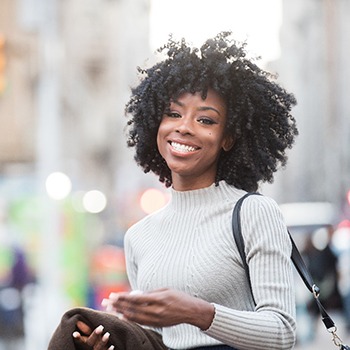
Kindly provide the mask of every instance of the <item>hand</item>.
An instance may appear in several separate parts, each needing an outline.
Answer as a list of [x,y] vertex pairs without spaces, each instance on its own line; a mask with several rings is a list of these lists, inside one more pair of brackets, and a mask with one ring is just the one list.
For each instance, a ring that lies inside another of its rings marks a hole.
[[143,293],[111,293],[108,299],[103,300],[102,305],[108,311],[121,314],[124,319],[144,325],[156,327],[166,327],[184,323],[192,324],[204,330],[209,328],[214,316],[215,311],[213,305],[201,299],[194,297],[182,292],[170,289],[160,289],[154,291]]
[[73,337],[84,347],[82,348],[97,350],[114,350],[114,345],[108,346],[108,341],[111,334],[107,332],[103,334],[104,327],[101,325],[96,328],[97,329],[92,330],[88,325],[81,321],[77,321],[77,326],[80,332],[76,331],[73,333]]

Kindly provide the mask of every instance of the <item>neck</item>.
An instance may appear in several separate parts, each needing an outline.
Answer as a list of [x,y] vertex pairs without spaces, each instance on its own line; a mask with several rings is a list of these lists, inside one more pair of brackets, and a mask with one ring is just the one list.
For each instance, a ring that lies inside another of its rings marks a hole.
[[178,174],[173,172],[172,175],[172,187],[177,191],[186,191],[197,190],[202,188],[206,188],[210,186],[215,182],[215,178],[216,174],[212,174],[208,176],[208,174],[204,174],[203,176],[193,176],[189,175],[187,176]]

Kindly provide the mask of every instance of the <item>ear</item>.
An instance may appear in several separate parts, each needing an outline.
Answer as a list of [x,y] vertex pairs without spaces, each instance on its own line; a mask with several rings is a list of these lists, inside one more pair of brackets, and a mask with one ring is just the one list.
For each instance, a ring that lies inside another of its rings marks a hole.
[[227,151],[231,150],[234,145],[235,141],[232,136],[226,136],[223,142],[222,149],[227,152]]

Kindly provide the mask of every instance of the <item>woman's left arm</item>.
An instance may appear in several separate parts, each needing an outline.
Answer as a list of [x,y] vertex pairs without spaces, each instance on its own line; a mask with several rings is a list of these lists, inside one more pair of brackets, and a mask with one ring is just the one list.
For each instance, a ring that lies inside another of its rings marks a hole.
[[242,207],[241,214],[242,233],[244,238],[247,262],[249,267],[251,283],[256,306],[254,311],[241,311],[215,304],[215,316],[212,324],[205,333],[234,347],[245,349],[261,349],[261,344],[264,344],[264,348],[273,349],[292,349],[296,339],[295,308],[295,297],[293,275],[291,259],[291,243],[282,214],[277,204],[270,198],[263,196],[251,196],[245,200]]
[[164,288],[158,290],[142,293],[111,293],[109,299],[103,301],[103,306],[108,310],[120,314],[124,319],[152,327],[167,327],[183,323],[191,324],[203,330],[208,329],[211,324],[214,317],[215,308],[212,304],[201,299],[194,297],[182,292],[171,289]]

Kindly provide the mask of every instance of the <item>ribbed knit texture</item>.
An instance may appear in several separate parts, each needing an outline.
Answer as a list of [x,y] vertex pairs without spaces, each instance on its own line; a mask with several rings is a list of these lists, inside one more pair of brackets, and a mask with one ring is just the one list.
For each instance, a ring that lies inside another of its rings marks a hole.
[[241,212],[242,229],[256,306],[254,304],[243,267],[232,233],[231,217],[234,205],[245,192],[238,190],[222,181],[218,186],[213,185],[207,188],[191,191],[179,192],[172,189],[172,197],[169,203],[159,211],[144,218],[129,229],[125,237],[125,249],[128,277],[133,289],[147,291],[166,287],[180,290],[213,303],[216,310],[214,319],[209,329],[203,332],[196,327],[186,324],[164,328],[162,332],[164,344],[173,349],[187,349],[193,347],[224,343],[239,349],[292,349],[295,338],[295,311],[293,277],[291,262],[291,245],[283,218],[277,204],[270,198],[263,196],[251,196],[244,201]]

